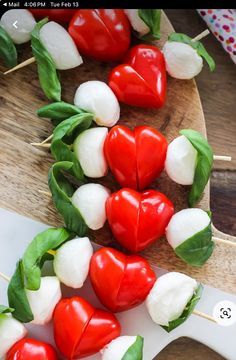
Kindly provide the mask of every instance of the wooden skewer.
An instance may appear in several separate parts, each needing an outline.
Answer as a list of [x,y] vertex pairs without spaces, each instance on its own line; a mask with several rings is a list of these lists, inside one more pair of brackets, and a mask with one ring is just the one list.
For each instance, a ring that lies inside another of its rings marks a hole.
[[[28,59],[12,68],[2,74],[6,75],[17,70],[29,65],[30,64],[34,63],[36,61],[35,57],[32,57]],[[195,37],[190,41],[195,42],[207,36],[207,35],[211,32],[207,29]]]
[[9,277],[1,272],[0,273],[0,277],[5,280],[5,281],[10,282],[10,277]]
[[[222,243],[222,244],[231,246],[236,247],[236,242],[235,242],[228,240],[223,239],[216,237],[213,236],[212,239],[215,243]],[[51,193],[46,191],[40,190],[37,191],[49,197],[52,197]]]
[[56,252],[55,250],[48,250],[47,253],[51,255],[55,256]]
[[47,142],[53,138],[53,134],[51,134],[51,135],[41,142],[41,144],[43,144]]
[[51,143],[47,144],[49,143],[30,143],[30,145],[38,147],[49,148],[51,147]]
[[42,190],[38,190],[38,192],[42,194],[47,196],[52,197],[51,193],[47,191]]
[[191,313],[193,314],[208,320],[212,322],[217,323],[217,321],[211,316],[200,311],[196,310],[195,310]]
[[[215,319],[211,316],[200,311],[196,310],[195,311],[194,309],[193,314],[208,320],[213,322],[216,323],[217,323]],[[10,278],[4,274],[0,272],[0,277],[4,279],[5,281],[10,282]],[[49,250],[48,253],[54,255],[55,255],[56,252],[53,250]]]
[[194,42],[198,41],[210,34],[210,31],[207,29],[205,30],[201,33],[192,39],[191,41]]
[[221,243],[225,245],[228,245],[236,247],[236,242],[224,239],[223,239],[216,237],[213,236],[212,239],[215,243]]
[[[227,245],[233,246],[236,247],[236,242],[235,242],[228,240],[223,239],[216,237],[213,236],[212,239],[215,243],[221,243]],[[41,190],[38,190],[38,192],[43,194],[49,197],[52,197],[52,194],[50,192]]]
[[[12,68],[2,74],[6,75],[17,70],[29,65],[30,64],[34,63],[36,61],[35,57],[32,57],[28,59]],[[211,32],[207,29],[195,37],[190,41],[194,42],[197,41],[207,36],[207,35]]]
[[230,156],[216,155],[214,155],[213,158],[213,160],[219,161],[217,160],[224,161],[229,161],[229,163],[232,159],[232,157]]
[[32,57],[28,59],[12,68],[2,74],[6,75],[17,70],[26,66],[30,64],[35,62],[36,61],[34,57]]
[[[53,136],[54,135],[50,135],[49,137],[40,143],[29,143],[33,146],[39,147],[50,148],[51,144],[52,143],[47,143],[49,144],[45,143],[50,140]],[[226,161],[230,162],[232,159],[232,157],[231,156],[215,155],[214,154],[213,159],[216,161]]]

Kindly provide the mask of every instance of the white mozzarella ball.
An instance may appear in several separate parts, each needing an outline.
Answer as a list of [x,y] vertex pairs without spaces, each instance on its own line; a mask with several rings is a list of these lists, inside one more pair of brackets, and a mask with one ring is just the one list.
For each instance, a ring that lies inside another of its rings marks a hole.
[[108,85],[104,82],[100,81],[87,81],[79,86],[75,94],[74,103],[75,105],[84,110],[94,113],[95,117],[95,122],[99,125],[103,125],[108,127],[112,127],[119,120],[120,114],[120,109],[118,101],[115,95]]
[[65,243],[57,250],[55,255],[53,264],[55,273],[61,282],[69,287],[76,289],[82,287],[88,275],[89,269],[90,260],[92,256],[93,252],[93,248],[88,237],[82,238],[76,238]]
[[55,306],[58,303],[62,296],[61,292],[60,283],[56,276],[47,276],[41,278],[41,284],[39,290],[35,291],[30,290],[26,289],[26,295],[34,317],[33,324],[42,325],[46,324],[51,320]]
[[155,283],[146,300],[146,305],[149,313],[153,321],[159,325],[168,326],[169,322],[175,320],[180,317],[184,310],[188,302],[189,302],[198,286],[197,281],[194,279],[184,274],[176,272],[170,272],[160,277]]
[[125,9],[125,12],[130,22],[133,29],[138,32],[140,36],[146,35],[150,30],[148,26],[146,24],[140,17],[138,13],[138,9]]
[[80,163],[82,168],[85,175],[91,178],[99,178],[105,176],[108,170],[108,165],[104,153],[104,144],[106,137],[108,133],[108,129],[104,127],[97,128],[93,128],[83,131],[77,138],[74,143],[74,151],[76,156]]
[[108,344],[101,350],[102,358],[102,360],[122,360],[123,357],[128,350],[135,342],[137,338],[136,336],[121,336],[113,340]]
[[185,209],[180,211],[173,215],[167,227],[166,232],[166,237],[168,242],[174,250],[178,245],[183,244],[183,242],[204,229],[210,224],[211,220],[207,213],[201,209],[197,208],[192,208],[190,209]]
[[6,354],[13,345],[18,341],[25,337],[27,331],[23,324],[21,323],[17,320],[12,317],[12,315],[8,314],[1,314],[0,319],[0,359],[4,358]]
[[65,70],[74,68],[78,66],[84,62],[81,57],[73,40],[69,34],[62,26],[55,22],[52,21],[45,24],[40,30],[40,39],[47,50],[50,54],[55,64],[57,69],[61,70]]
[[36,24],[36,22],[33,16],[30,11],[22,9],[13,9],[5,12],[2,16],[0,22],[0,24],[5,30],[11,38],[15,44],[20,44],[28,42],[31,38],[31,33],[34,28]]
[[169,145],[167,150],[167,154],[165,164],[165,169],[168,176],[174,181],[179,184],[184,185],[192,185],[193,183],[198,154],[197,151],[188,139],[183,135],[181,135],[172,141]]
[[72,203],[80,212],[85,222],[90,229],[95,230],[102,228],[105,223],[106,219],[106,211],[105,207],[106,201],[109,196],[110,192],[107,188],[99,184],[91,183],[80,186],[77,190],[76,190],[71,199]]
[[197,51],[187,44],[179,42],[171,42],[167,41],[164,46],[162,51],[165,59],[167,72],[174,78],[186,80],[191,79],[196,76],[201,72],[203,65],[203,61],[202,57],[198,55]]

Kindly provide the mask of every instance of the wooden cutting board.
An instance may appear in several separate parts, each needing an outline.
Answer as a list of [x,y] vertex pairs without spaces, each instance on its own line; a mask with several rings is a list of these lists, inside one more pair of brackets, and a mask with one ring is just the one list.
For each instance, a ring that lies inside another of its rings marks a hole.
[[[37,75],[36,65],[32,64],[26,68],[20,70],[7,76],[0,75],[0,142],[1,146],[0,167],[0,207],[11,210],[53,226],[62,226],[62,220],[55,210],[50,198],[39,193],[38,190],[47,190],[47,175],[49,167],[54,161],[49,152],[31,146],[29,142],[39,142],[51,134],[52,128],[50,121],[38,118],[35,114],[36,109],[48,103],[40,88]],[[187,128],[192,128],[206,135],[204,116],[195,81],[184,81],[168,78],[168,90],[166,106],[159,110],[149,110],[121,105],[121,118],[119,123],[133,128],[137,125],[150,125],[161,131],[170,141],[178,135],[180,129]],[[217,245],[213,255],[201,269],[190,267],[177,258],[165,239],[161,239],[143,253],[149,260],[162,268],[184,272],[207,284],[232,293],[236,293],[236,249],[229,246]],[[72,102],[76,88],[83,82],[89,80],[99,80],[106,81],[111,66],[84,58],[84,65],[70,71],[60,72],[63,91],[63,101]],[[187,195],[188,189],[174,183],[164,174],[151,186],[166,194],[174,203],[177,211],[187,206]],[[105,245],[111,244],[116,245],[107,225],[101,230],[90,234],[92,240]],[[157,45],[161,46],[166,40],[168,35],[173,29],[167,18],[163,14],[162,23],[162,39]],[[99,182],[109,187],[113,191],[119,188],[110,174]],[[29,44],[20,48],[20,61],[26,59],[31,56]],[[199,206],[204,209],[209,209],[209,188],[208,186]],[[236,239],[218,232],[215,228],[215,235],[223,238]]]

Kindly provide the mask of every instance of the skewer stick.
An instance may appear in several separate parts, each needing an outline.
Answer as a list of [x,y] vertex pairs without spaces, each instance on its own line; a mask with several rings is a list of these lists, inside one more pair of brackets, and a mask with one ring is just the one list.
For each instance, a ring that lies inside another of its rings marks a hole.
[[41,144],[43,144],[49,141],[53,138],[53,134],[51,134],[51,135],[41,142]]
[[0,277],[5,280],[5,281],[10,282],[10,277],[9,277],[1,272],[0,273]]
[[[54,135],[50,135],[49,137],[40,143],[29,143],[33,146],[48,148],[50,148],[51,144],[52,143],[46,144],[47,140],[48,142],[53,136]],[[232,159],[232,157],[231,156],[215,155],[213,157],[214,160],[219,161],[226,161],[230,162]]]
[[223,239],[216,237],[213,236],[212,239],[215,243],[221,243],[225,245],[228,245],[236,247],[236,242],[224,239]]
[[[208,320],[213,322],[216,323],[216,320],[211,316],[200,311],[196,310],[195,311],[194,309],[193,314]],[[10,278],[4,274],[0,272],[0,277],[4,279],[5,281],[10,282]],[[55,255],[56,252],[52,250],[49,250],[48,253],[54,255]]]
[[30,145],[38,147],[49,148],[51,147],[51,143],[30,143]]
[[[29,65],[30,64],[34,63],[36,61],[35,57],[32,57],[17,65],[11,69],[5,72],[4,71],[4,75],[6,75],[17,70]],[[207,35],[211,32],[207,29],[195,37],[190,41],[195,42],[207,36]]]
[[51,193],[47,191],[42,190],[38,190],[38,192],[49,197],[52,197]]
[[[6,75],[17,70],[29,65],[30,64],[34,63],[36,61],[35,57],[32,57],[28,59],[5,72],[4,71],[4,75]],[[207,36],[207,35],[211,32],[207,29],[195,37],[190,41],[195,42]]]
[[193,314],[208,320],[212,322],[217,323],[217,321],[211,316],[200,311],[196,310],[195,311],[194,309]]
[[[213,236],[212,238],[212,242],[213,241],[217,243],[221,243],[227,245],[236,247],[236,242],[231,241],[229,240],[223,239],[216,237]],[[49,197],[52,197],[51,193],[47,191],[39,190],[38,191],[38,192],[43,194]]]
[[19,69],[29,65],[30,64],[35,62],[36,61],[34,57],[32,57],[28,59],[12,68],[2,74],[6,75]]
[[217,160],[222,161],[229,161],[229,163],[232,159],[232,157],[230,156],[216,155],[214,155],[213,158],[213,160],[219,161]]
[[51,255],[55,256],[56,252],[55,250],[48,250],[47,253]]
[[210,34],[210,31],[207,29],[205,30],[201,33],[192,39],[191,41],[194,42],[198,41]]

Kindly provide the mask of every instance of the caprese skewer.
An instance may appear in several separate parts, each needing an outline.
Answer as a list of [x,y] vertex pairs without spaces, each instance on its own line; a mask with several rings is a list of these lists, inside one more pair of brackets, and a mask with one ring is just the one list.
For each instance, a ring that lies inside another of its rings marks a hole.
[[213,322],[216,322],[214,318],[206,314],[194,310],[201,297],[202,291],[202,285],[198,284],[196,280],[184,274],[176,272],[169,272],[158,278],[146,299],[146,306],[152,321],[161,326],[168,332],[173,330],[187,320],[192,313],[205,318]]
[[203,266],[212,254],[216,243],[220,243],[231,246],[236,246],[234,242],[213,236],[211,216],[211,213],[198,208],[191,208],[189,209],[184,209],[174,214],[171,219],[166,229],[166,238],[171,247],[173,248],[177,256],[190,265],[200,267],[198,266]]
[[200,34],[192,39],[188,36],[184,34],[175,32],[170,34],[167,41],[164,45],[162,50],[165,60],[166,65],[166,69],[170,76],[179,79],[188,80],[193,78],[198,75],[201,71],[203,67],[203,59],[207,62],[211,71],[215,70],[215,63],[212,57],[208,53],[204,46],[199,40],[206,36],[210,33],[209,30],[206,30]]
[[[146,188],[157,178],[165,167],[167,175],[175,182],[182,185],[192,185],[192,189],[189,195],[189,202],[192,207],[200,198],[210,176],[213,160],[231,161],[231,157],[225,156],[214,156],[211,148],[207,141],[200,133],[190,129],[179,131],[182,135],[173,140],[168,146],[167,141],[163,135],[155,129],[149,126],[138,126],[133,131],[122,125],[115,126],[108,132],[108,128],[92,128],[84,131],[78,135],[79,130],[83,130],[91,125],[92,117],[91,113],[81,113],[70,118],[56,127],[52,136],[40,143],[30,143],[35,146],[50,148],[56,160],[71,160],[73,150],[74,161],[78,161],[85,175],[92,178],[96,178],[105,176],[109,167],[118,182],[121,186],[139,190]],[[43,117],[49,117],[58,116],[57,121],[63,112],[63,103],[54,103],[38,110],[38,114]],[[62,139],[72,132],[72,128],[78,137],[70,140],[73,144],[72,149],[68,148],[69,143],[65,144]],[[199,172],[204,170],[205,178],[199,181]],[[79,180],[83,180],[80,172],[74,174]],[[93,101],[93,108],[94,114],[98,113]],[[65,104],[65,108],[71,106],[73,111],[73,105]],[[100,117],[100,122],[104,123],[104,117]],[[52,143],[46,142],[52,139]],[[62,132],[63,126],[66,131]],[[102,103],[98,102],[97,107]]]
[[168,146],[165,163],[165,169],[168,176],[177,183],[183,185],[191,185],[191,189],[188,198],[189,205],[192,207],[200,200],[210,177],[213,164],[213,160],[223,160],[230,161],[232,157],[214,156],[210,145],[203,135],[196,131],[191,129],[184,129],[180,131],[181,135],[172,141]]
[[[74,68],[84,63],[73,40],[67,31],[59,24],[53,21],[50,21],[46,18],[35,24],[35,25],[31,33],[31,45],[34,58],[29,59],[4,73],[7,74],[35,61],[37,62],[39,79],[42,88],[47,98],[53,101],[61,101],[61,87],[57,72],[57,70],[65,70]],[[14,11],[20,11],[19,9]],[[31,17],[33,15],[29,13]]]
[[53,103],[40,108],[37,112],[38,116],[52,119],[55,124],[59,124],[62,120],[66,120],[75,115],[86,112],[92,113],[94,122],[100,126],[112,127],[116,124],[120,117],[120,107],[115,95],[105,82],[93,80],[81,84],[76,90],[74,98],[74,105],[62,101]]
[[90,183],[82,185],[75,190],[75,189],[63,173],[73,174],[73,162],[63,161],[65,162],[58,162],[53,165],[49,171],[48,178],[48,183],[52,196],[53,201],[56,208],[63,218],[66,226],[69,230],[75,232],[77,235],[82,237],[86,235],[88,229],[97,230],[103,227],[107,218],[105,205],[111,191],[106,187],[102,185],[94,183]]

